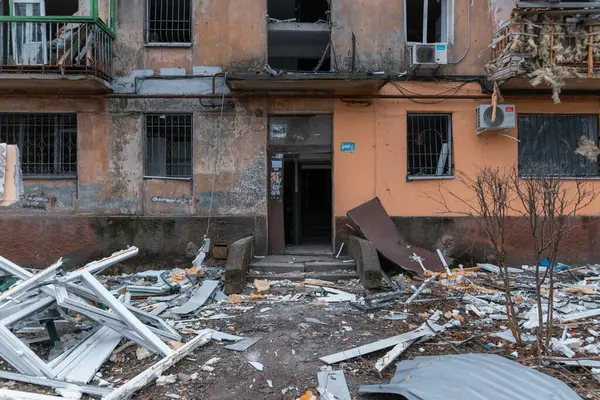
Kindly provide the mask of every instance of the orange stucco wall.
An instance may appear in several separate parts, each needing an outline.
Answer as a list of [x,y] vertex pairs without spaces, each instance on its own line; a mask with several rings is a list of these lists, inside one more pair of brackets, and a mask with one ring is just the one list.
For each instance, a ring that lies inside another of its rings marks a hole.
[[[489,132],[477,136],[475,124],[475,108],[480,104],[490,104],[489,100],[455,99],[436,104],[420,104],[407,99],[379,99],[372,101],[372,105],[351,105],[338,100],[334,107],[334,138],[335,216],[343,216],[351,209],[376,196],[380,198],[389,214],[393,216],[439,216],[447,211],[434,199],[439,198],[439,188],[450,191],[465,199],[473,197],[458,179],[420,180],[407,181],[407,113],[452,113],[454,171],[461,171],[472,176],[484,165],[511,167],[517,163],[518,151],[517,141]],[[517,99],[505,98],[505,103],[515,104],[518,113],[600,113],[600,100],[563,99],[561,104],[555,106],[549,96],[532,99]],[[455,87],[458,83],[446,83],[402,82],[401,87],[417,93],[440,93]],[[465,86],[456,94],[482,94],[478,84],[474,83]],[[596,201],[580,213],[587,215],[600,214],[600,201]],[[340,148],[341,142],[356,142],[355,153],[341,153]],[[465,211],[464,206],[446,195],[450,209],[458,212]],[[381,92],[391,94],[400,93],[393,84],[388,84]],[[518,131],[514,129],[504,133],[516,137]],[[590,185],[598,186],[596,182],[590,180]]]

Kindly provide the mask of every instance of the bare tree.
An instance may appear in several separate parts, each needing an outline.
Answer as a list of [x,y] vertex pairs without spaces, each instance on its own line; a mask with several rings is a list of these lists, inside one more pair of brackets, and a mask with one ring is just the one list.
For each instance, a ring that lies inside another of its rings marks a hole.
[[[581,179],[570,179],[568,183],[557,167],[547,163],[531,163],[524,167],[519,177],[519,172],[515,170],[512,176],[512,185],[516,193],[518,207],[513,210],[520,214],[528,221],[528,228],[532,241],[532,254],[535,265],[536,299],[538,317],[537,340],[537,353],[548,351],[553,331],[554,278],[554,269],[560,249],[561,242],[571,228],[567,217],[577,215],[579,211],[593,202],[598,195],[592,182]],[[547,277],[549,281],[546,330],[544,333],[543,293],[542,288]],[[548,259],[548,265],[546,272],[542,277],[540,271],[540,264],[543,259]]]
[[[511,292],[511,279],[508,272],[508,265],[506,261],[507,217],[512,209],[511,203],[515,194],[512,185],[515,168],[504,169],[485,166],[477,174],[474,178],[463,172],[457,172],[458,179],[468,190],[472,194],[473,198],[465,198],[447,189],[439,187],[438,194],[434,199],[445,208],[446,212],[470,216],[480,227],[484,232],[494,255],[496,264],[500,267],[504,287],[508,324],[518,346],[522,345],[521,336]],[[447,198],[455,199],[458,204],[462,206],[463,210],[457,210],[450,207]]]

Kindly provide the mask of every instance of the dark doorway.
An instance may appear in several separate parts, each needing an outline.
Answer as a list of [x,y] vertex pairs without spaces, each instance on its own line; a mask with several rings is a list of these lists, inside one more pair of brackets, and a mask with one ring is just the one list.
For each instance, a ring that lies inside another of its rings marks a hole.
[[283,199],[284,207],[284,218],[285,240],[286,246],[305,246],[324,247],[330,251],[332,240],[332,181],[331,154],[303,154],[301,155],[284,155]]

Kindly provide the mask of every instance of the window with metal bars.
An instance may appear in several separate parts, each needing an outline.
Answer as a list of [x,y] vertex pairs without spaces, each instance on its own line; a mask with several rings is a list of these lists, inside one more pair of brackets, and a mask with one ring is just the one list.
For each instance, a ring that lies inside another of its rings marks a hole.
[[145,29],[145,39],[147,44],[191,44],[192,40],[192,23],[191,12],[192,14],[191,0],[147,0],[146,20]]
[[593,146],[597,146],[599,139],[598,115],[582,114],[571,114],[567,115],[555,114],[518,114],[518,136],[519,140],[518,153],[519,175],[524,176],[533,176],[537,175],[571,177],[595,177],[600,176],[599,161],[580,155],[578,149],[582,140]]
[[76,177],[77,173],[77,114],[42,114],[6,113],[0,115],[0,143],[13,144],[19,146],[23,174],[30,176],[69,176]]
[[148,114],[146,117],[146,151],[145,176],[150,177],[165,177],[188,178],[192,176],[192,114]]
[[408,176],[409,179],[444,177],[453,176],[452,141],[452,120],[450,114],[407,114]]

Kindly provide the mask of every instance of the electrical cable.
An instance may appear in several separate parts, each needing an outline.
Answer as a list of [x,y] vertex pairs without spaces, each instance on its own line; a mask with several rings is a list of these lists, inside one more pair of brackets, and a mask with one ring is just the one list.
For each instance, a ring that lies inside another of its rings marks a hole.
[[471,4],[468,4],[468,23],[467,42],[467,46],[464,53],[458,60],[451,62],[447,63],[454,65],[460,63],[467,55],[470,49],[471,41],[471,9],[473,5],[473,3],[471,0]]

